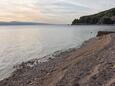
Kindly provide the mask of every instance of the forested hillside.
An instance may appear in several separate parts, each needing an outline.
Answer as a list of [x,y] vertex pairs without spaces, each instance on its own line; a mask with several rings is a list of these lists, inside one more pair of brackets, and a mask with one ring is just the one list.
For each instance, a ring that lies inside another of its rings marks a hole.
[[112,9],[101,12],[93,15],[83,16],[79,18],[81,19],[74,19],[72,23],[72,25],[83,24],[114,24],[115,22],[115,8],[112,8]]

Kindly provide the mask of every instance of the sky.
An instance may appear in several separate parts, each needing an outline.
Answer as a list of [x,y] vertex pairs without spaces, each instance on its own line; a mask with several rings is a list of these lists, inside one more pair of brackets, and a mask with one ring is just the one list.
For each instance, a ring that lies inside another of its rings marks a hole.
[[67,24],[71,23],[73,19],[78,18],[81,16],[86,15],[88,15],[100,12],[101,11],[109,9],[115,7],[115,0],[0,0],[0,21],[8,22],[13,21],[21,21],[36,22],[51,23],[55,23],[59,24],[64,23],[62,24]]

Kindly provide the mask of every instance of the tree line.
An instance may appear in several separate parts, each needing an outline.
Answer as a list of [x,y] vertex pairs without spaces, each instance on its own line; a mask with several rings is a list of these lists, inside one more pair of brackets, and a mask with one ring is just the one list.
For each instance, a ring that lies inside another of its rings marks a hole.
[[72,23],[72,25],[85,24],[114,24],[115,22],[115,8],[112,8],[112,9],[101,12],[93,15],[83,16],[78,19],[74,19]]

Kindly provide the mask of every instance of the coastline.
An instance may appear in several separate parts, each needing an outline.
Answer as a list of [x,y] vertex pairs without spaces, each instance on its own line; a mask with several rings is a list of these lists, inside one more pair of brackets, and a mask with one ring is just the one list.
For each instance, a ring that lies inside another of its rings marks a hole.
[[[38,59],[32,60],[27,62],[23,62],[23,63],[17,66],[14,67],[17,68],[10,77],[0,81],[0,86],[109,86],[113,84],[113,86],[115,81],[114,75],[115,77],[115,67],[114,69],[115,61],[115,57],[114,59],[115,53],[115,33],[113,33],[111,34],[105,35],[93,38],[83,43],[81,47],[77,49],[76,48],[70,49],[66,51],[62,52],[56,52],[50,57],[51,56],[47,57],[48,60],[43,62],[39,62]],[[52,58],[52,56],[54,57],[56,58]]]

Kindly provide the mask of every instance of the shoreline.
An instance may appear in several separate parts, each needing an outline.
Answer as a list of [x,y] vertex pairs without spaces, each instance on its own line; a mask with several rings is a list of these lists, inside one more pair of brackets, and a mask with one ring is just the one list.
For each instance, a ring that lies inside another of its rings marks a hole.
[[[115,33],[110,34],[93,38],[83,43],[80,48],[72,48],[62,52],[60,51],[55,52],[51,57],[50,55],[43,58],[47,58],[47,61],[43,62],[39,62],[38,59],[31,60],[27,62],[23,62],[22,64],[18,65],[15,66],[16,69],[9,78],[4,79],[1,81],[0,82],[0,86],[110,86],[112,83],[114,86],[114,80],[115,80],[113,76],[115,76],[114,70],[115,70],[114,66],[115,64],[115,57],[114,59],[115,51]],[[108,56],[110,55],[111,57]]]

